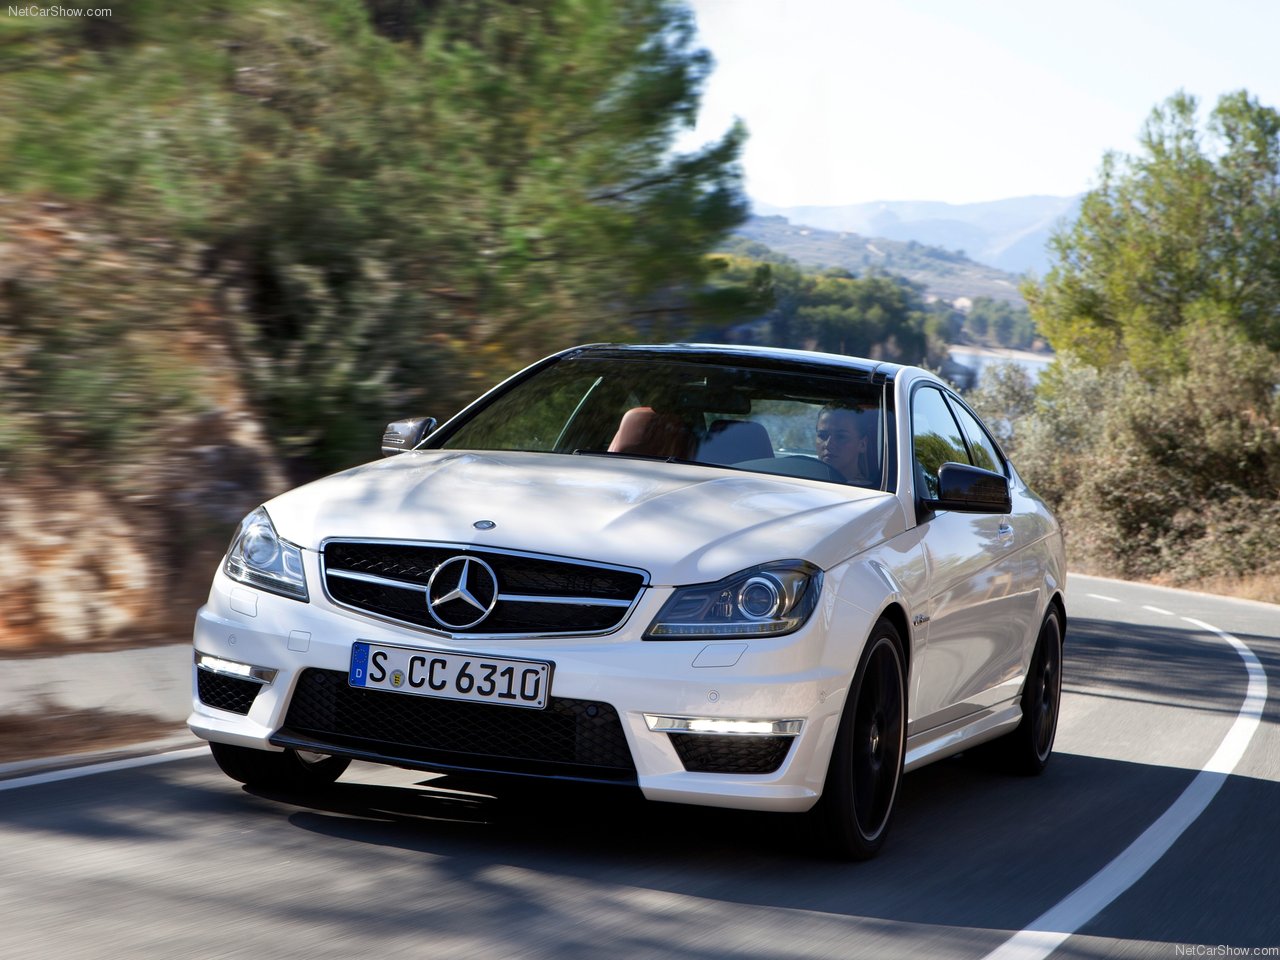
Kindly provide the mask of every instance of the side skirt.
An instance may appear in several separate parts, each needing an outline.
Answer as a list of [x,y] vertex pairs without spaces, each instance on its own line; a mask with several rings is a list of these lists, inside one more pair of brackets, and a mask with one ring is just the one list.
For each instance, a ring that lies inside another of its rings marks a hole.
[[1022,717],[1020,697],[939,728],[908,738],[903,772],[908,772],[929,763],[960,752],[1001,736],[1017,727]]

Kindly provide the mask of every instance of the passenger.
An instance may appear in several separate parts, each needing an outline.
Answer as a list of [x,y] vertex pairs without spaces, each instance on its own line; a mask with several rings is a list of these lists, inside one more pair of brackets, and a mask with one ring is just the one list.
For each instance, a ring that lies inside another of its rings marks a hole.
[[856,408],[830,404],[820,411],[817,423],[817,455],[820,460],[838,472],[846,483],[867,483],[870,479],[867,467],[867,438],[862,431],[861,411]]

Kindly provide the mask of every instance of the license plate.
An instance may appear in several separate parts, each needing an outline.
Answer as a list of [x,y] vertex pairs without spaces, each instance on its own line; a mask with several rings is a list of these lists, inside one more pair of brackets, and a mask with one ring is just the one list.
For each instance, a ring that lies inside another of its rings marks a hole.
[[552,663],[425,651],[356,641],[353,645],[349,674],[349,686],[445,699],[488,703],[542,710],[547,704]]

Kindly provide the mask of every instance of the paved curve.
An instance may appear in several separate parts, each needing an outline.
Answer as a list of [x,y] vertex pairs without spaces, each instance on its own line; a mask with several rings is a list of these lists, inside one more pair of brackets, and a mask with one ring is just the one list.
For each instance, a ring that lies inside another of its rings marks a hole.
[[0,791],[0,958],[335,958],[358,957],[593,958],[984,958],[1107,867],[1183,794],[1237,723],[1250,681],[1244,661],[1228,642],[1184,617],[1226,630],[1253,651],[1268,677],[1271,695],[1232,775],[1152,867],[1057,946],[1054,957],[1280,956],[1280,609],[1078,576],[1071,584],[1064,712],[1055,760],[1041,779],[1002,778],[960,757],[908,775],[895,831],[880,859],[860,866],[824,862],[804,853],[794,818],[627,802],[608,793],[535,809],[448,791],[449,782],[373,767],[355,768],[333,792],[311,801],[251,794],[222,777],[206,756]]

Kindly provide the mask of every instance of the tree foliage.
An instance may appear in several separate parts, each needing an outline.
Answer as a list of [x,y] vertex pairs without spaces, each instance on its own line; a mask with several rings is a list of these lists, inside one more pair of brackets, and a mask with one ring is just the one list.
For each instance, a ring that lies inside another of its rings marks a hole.
[[1027,308],[1022,305],[986,297],[976,297],[964,318],[963,331],[978,342],[1016,349],[1026,349],[1032,347],[1037,340],[1038,332]]
[[805,272],[795,261],[764,249],[767,261],[732,255],[723,256],[722,279],[737,288],[755,290],[756,300],[768,305],[755,319],[756,339],[770,345],[889,360],[906,363],[936,362],[944,357],[951,312],[926,306],[919,288],[903,278],[876,273],[858,277],[841,268]]
[[1044,375],[1030,404],[1025,395],[990,383],[978,392],[977,403],[997,407],[1011,396],[1023,397],[1007,440],[1023,473],[1061,511],[1075,562],[1101,571],[1188,581],[1206,577],[1280,572],[1275,530],[1280,518],[1280,159],[1280,114],[1241,91],[1221,98],[1202,129],[1194,98],[1179,92],[1153,111],[1142,132],[1138,156],[1105,156],[1097,185],[1084,199],[1078,220],[1051,241],[1056,264],[1043,281],[1023,287],[1034,315],[1060,358]]
[[1052,365],[1034,390],[1022,370],[1012,365],[988,367],[969,401],[997,431],[1002,443],[1032,487],[1053,505],[1066,528],[1072,563],[1081,568],[1126,576],[1171,578],[1181,583],[1212,576],[1238,577],[1258,573],[1280,573],[1275,531],[1280,517],[1280,357],[1250,342],[1244,333],[1201,322],[1181,331],[1188,369],[1153,383],[1125,364],[1098,369],[1068,355]]
[[1280,518],[1280,403],[1273,390],[1280,372],[1273,354],[1215,328],[1203,328],[1188,337],[1188,370],[1154,387],[1133,376],[1124,385],[1120,402],[1095,421],[1096,443],[1078,484],[1068,497],[1068,510],[1079,532],[1078,545],[1082,558],[1101,561],[1130,576],[1168,575],[1183,581],[1209,575],[1239,576],[1264,571],[1280,572],[1274,531]]
[[1196,321],[1213,319],[1272,349],[1280,348],[1280,114],[1241,91],[1221,98],[1201,131],[1195,98],[1179,92],[1153,111],[1140,134],[1141,152],[1135,156],[1110,154],[1103,159],[1098,185],[1085,196],[1078,220],[1052,239],[1054,265],[1042,283],[1030,282],[1023,288],[1034,317],[1057,351],[1071,353],[1097,368],[1129,362],[1143,377],[1159,379],[1186,371],[1190,358],[1179,332]]
[[[288,450],[329,466],[367,454],[376,425],[396,412],[446,414],[477,391],[545,352],[583,340],[642,337],[697,322],[711,265],[704,255],[745,213],[736,158],[745,133],[739,128],[691,155],[671,151],[676,132],[692,123],[710,58],[695,47],[689,11],[669,0],[540,0],[534,3],[323,0],[221,0],[182,5],[137,0],[115,4],[109,23],[67,18],[9,18],[0,33],[0,193],[78,203],[119,224],[121,245],[162,236],[189,269],[165,283],[177,312],[202,303],[217,318],[245,379]],[[18,277],[12,296],[27,296],[35,278]],[[51,338],[65,317],[43,320]]]

